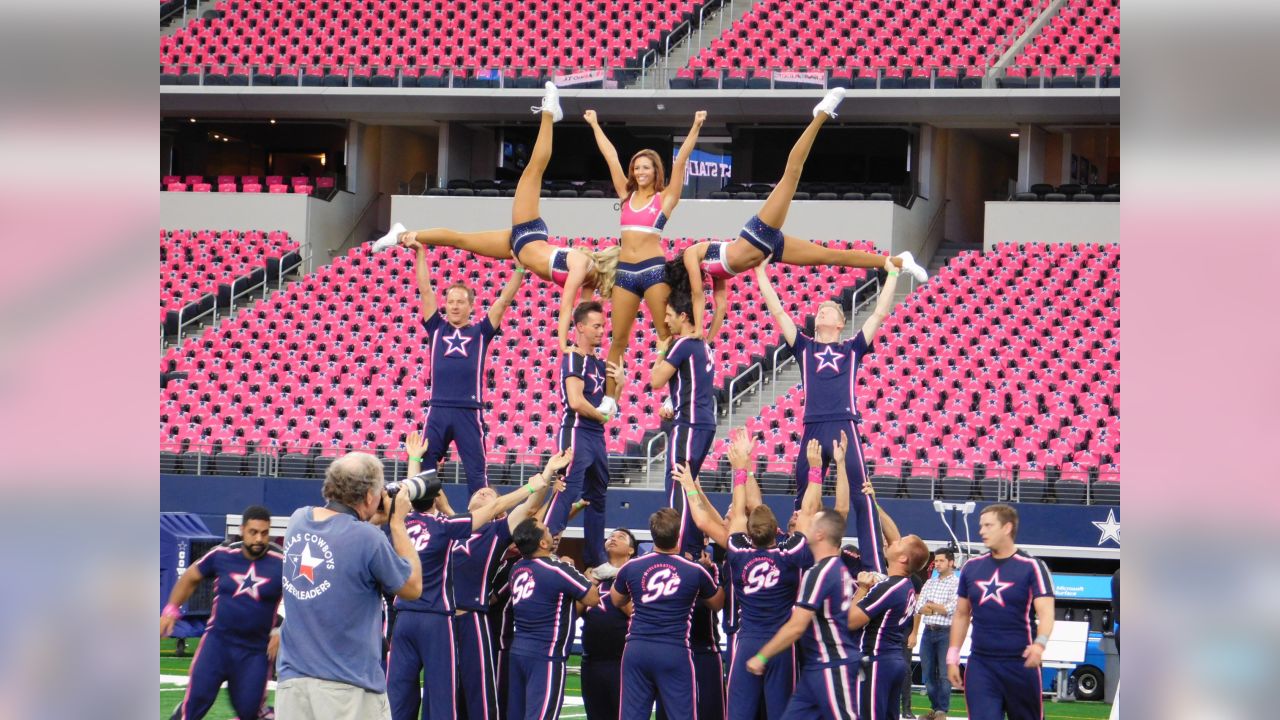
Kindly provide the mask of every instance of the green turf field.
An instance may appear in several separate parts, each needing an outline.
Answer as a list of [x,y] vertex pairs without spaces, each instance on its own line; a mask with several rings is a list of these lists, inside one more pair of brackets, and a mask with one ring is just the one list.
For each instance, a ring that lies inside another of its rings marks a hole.
[[[1056,703],[1045,702],[1045,720],[1093,720],[1109,718],[1111,706],[1103,703],[1089,702]],[[188,642],[186,657],[179,658],[174,655],[174,641],[166,639],[160,643],[160,674],[164,676],[187,676],[190,664],[190,654],[194,652],[195,642]],[[580,699],[581,693],[579,676],[572,670],[566,681],[565,705],[560,717],[564,720],[582,720],[585,716]],[[160,720],[166,720],[176,705],[182,700],[186,687],[165,682],[162,676],[160,692]],[[233,720],[235,716],[228,701],[224,690],[206,718],[210,720]],[[962,695],[957,693],[952,696],[951,718],[964,717],[964,700]],[[913,698],[913,711],[919,715],[929,711],[927,698],[917,693]],[[571,667],[576,667],[578,662],[576,657],[570,660]],[[273,703],[274,692],[268,702]]]

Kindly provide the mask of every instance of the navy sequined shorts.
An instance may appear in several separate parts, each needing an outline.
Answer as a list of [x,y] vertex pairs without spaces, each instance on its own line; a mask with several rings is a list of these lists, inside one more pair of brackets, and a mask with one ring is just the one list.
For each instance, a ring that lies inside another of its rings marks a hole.
[[740,234],[747,241],[765,254],[767,260],[778,262],[782,261],[783,251],[785,243],[784,236],[781,230],[770,226],[761,221],[758,216],[752,216],[743,227]]
[[510,242],[513,253],[518,258],[521,251],[528,243],[539,240],[546,241],[549,237],[548,229],[546,224],[540,217],[533,220],[512,226],[510,237]]
[[661,257],[656,257],[636,263],[618,263],[615,279],[615,286],[626,290],[642,298],[647,290],[657,284],[665,282],[665,259]]

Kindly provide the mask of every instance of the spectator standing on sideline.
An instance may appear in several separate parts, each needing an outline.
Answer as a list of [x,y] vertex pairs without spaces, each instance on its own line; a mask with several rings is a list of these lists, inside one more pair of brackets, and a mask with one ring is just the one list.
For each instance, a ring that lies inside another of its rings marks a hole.
[[948,547],[940,549],[934,553],[934,569],[938,574],[926,582],[919,594],[916,606],[917,622],[923,629],[920,648],[923,675],[931,710],[925,720],[944,720],[950,708],[951,685],[946,676],[945,656],[949,645],[952,620],[956,607],[959,577],[955,571],[955,551]]

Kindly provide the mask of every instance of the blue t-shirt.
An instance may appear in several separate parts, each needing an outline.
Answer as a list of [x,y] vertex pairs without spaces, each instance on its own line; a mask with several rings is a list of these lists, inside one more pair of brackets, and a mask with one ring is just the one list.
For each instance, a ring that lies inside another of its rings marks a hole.
[[448,323],[442,313],[435,313],[424,321],[431,348],[431,406],[474,408],[483,408],[484,368],[490,343],[496,332],[486,313],[480,322],[458,328]]
[[857,605],[869,617],[871,621],[854,634],[863,653],[870,656],[900,652],[911,626],[916,593],[910,578],[901,576],[891,576],[873,586]]
[[553,659],[565,659],[574,636],[576,617],[575,601],[582,599],[590,590],[591,583],[571,565],[549,556],[529,559],[522,559],[513,566],[508,582],[514,618],[514,636],[510,649],[511,653],[524,656]]
[[597,603],[586,608],[583,614],[582,639],[582,657],[594,660],[619,660],[623,652],[629,620],[628,616],[613,605],[610,590],[614,581],[610,579],[599,582],[599,599]]
[[726,560],[732,577],[740,620],[740,632],[743,637],[771,638],[790,617],[803,571],[813,566],[814,558],[804,535],[796,531],[782,542],[769,549],[757,549],[744,533],[735,533],[729,536]]
[[487,612],[493,581],[502,558],[511,541],[510,525],[507,517],[491,521],[473,532],[467,540],[454,543],[451,556],[456,604],[459,609]]
[[566,381],[571,377],[580,378],[583,383],[583,395],[587,402],[593,406],[599,406],[605,395],[607,372],[606,361],[594,356],[588,357],[576,352],[563,353],[560,363],[560,376],[561,398],[564,406],[563,429],[585,430],[600,434],[605,431],[602,424],[594,420],[580,416],[570,407]]
[[695,602],[715,596],[717,586],[711,574],[701,565],[678,555],[653,552],[629,561],[620,568],[612,586],[621,593],[631,597],[634,610],[627,639],[657,642],[689,648],[692,613]]
[[251,560],[244,555],[242,541],[231,544],[215,547],[198,560],[195,565],[203,577],[215,579],[215,599],[212,613],[206,625],[206,631],[252,647],[266,648],[283,591],[281,583],[283,554],[272,545],[262,557]]
[[1054,586],[1051,574],[1043,562],[1018,549],[1011,557],[996,560],[988,553],[966,562],[961,571],[958,586],[958,596],[967,599],[971,605],[972,631],[971,654],[995,657],[1021,657],[1026,647],[1034,641],[1033,602],[1037,597],[1054,597]]
[[804,394],[804,423],[861,419],[856,408],[855,394],[857,370],[863,358],[872,349],[859,330],[852,338],[834,343],[821,343],[798,331],[790,348],[800,364]]
[[285,535],[283,579],[285,615],[277,666],[279,680],[303,677],[322,679],[354,685],[375,693],[386,693],[386,677],[380,661],[382,642],[383,594],[397,592],[411,576],[410,563],[396,554],[387,537],[375,526],[341,513],[319,522],[312,519],[312,507],[302,507],[291,516]]
[[714,368],[709,347],[705,341],[696,338],[678,337],[672,344],[664,360],[677,369],[670,381],[670,390],[675,422],[695,427],[715,428],[716,423],[716,389],[714,385]]
[[860,662],[861,655],[848,626],[848,609],[854,594],[854,581],[838,556],[830,556],[819,561],[805,573],[795,605],[814,612],[813,620],[801,638],[802,665],[806,669],[830,667]]
[[406,516],[405,522],[409,537],[419,555],[423,579],[423,591],[419,599],[408,601],[398,598],[394,602],[397,611],[427,612],[452,615],[455,609],[454,600],[454,580],[451,570],[450,551],[454,543],[468,538],[472,531],[472,520],[469,514],[447,517],[443,515],[412,512]]

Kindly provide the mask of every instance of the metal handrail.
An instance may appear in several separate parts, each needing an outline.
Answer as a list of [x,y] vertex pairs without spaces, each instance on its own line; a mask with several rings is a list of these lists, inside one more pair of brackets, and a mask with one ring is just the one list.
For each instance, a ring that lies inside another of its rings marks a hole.
[[[669,448],[669,438],[667,433],[663,432],[655,435],[646,445],[646,485],[652,486],[652,466],[655,459],[662,458],[665,460],[665,456]],[[653,446],[660,438],[663,443],[663,448],[660,455],[655,456],[653,452]]]
[[[726,422],[732,427],[733,421],[734,401],[762,383],[763,374],[763,369],[758,362],[749,366],[741,373],[730,380],[727,389],[728,396],[727,405],[728,405]],[[741,392],[735,395],[734,390],[735,384],[756,370],[758,374],[757,380],[742,388]]]
[[215,325],[217,322],[217,295],[216,290],[212,293],[208,293],[214,296],[214,301],[211,308],[188,318],[184,316],[186,309],[190,304],[186,305],[179,309],[178,314],[179,318],[175,345],[180,345],[183,337],[183,329],[195,323],[195,321],[203,317],[212,313],[212,320]]
[[685,26],[690,31],[686,34],[690,36],[692,27],[690,21],[686,20],[676,25],[667,35],[664,40],[664,54],[663,56],[664,62],[669,60],[670,50],[671,38],[676,35],[681,26]]
[[368,213],[386,193],[381,192],[377,192],[369,201],[358,216],[348,233],[338,247],[338,255],[349,249],[347,243],[350,241]]
[[770,384],[776,386],[777,378],[781,364],[792,363],[796,362],[793,354],[779,361],[779,356],[785,351],[790,351],[790,347],[785,342],[778,345],[773,352],[771,358],[772,368]]

